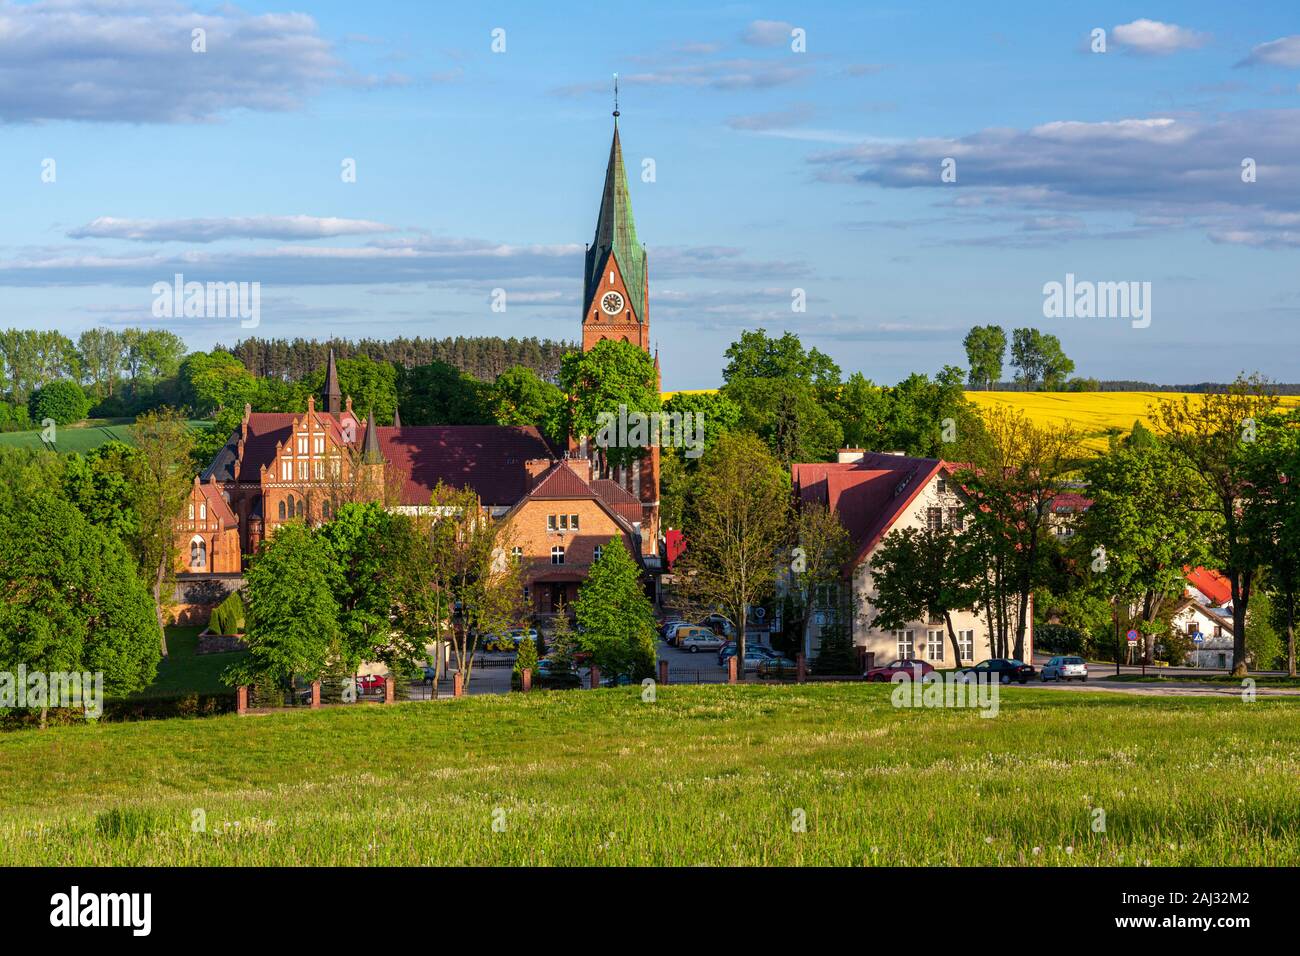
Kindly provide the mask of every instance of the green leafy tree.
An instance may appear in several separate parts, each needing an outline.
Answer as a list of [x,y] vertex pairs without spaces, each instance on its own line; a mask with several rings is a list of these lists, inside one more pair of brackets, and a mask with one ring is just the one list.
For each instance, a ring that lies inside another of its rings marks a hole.
[[246,576],[248,600],[245,642],[250,656],[227,670],[225,677],[228,684],[253,684],[265,681],[281,687],[290,685],[296,676],[315,681],[324,673],[332,653],[340,646],[339,607],[331,587],[331,555],[325,542],[301,523],[291,522],[278,527],[253,558]]
[[94,328],[82,332],[78,339],[77,347],[83,373],[94,386],[93,390],[97,400],[112,396],[125,361],[125,341],[121,332],[103,328]]
[[[76,508],[47,490],[37,490],[0,508],[0,669],[14,672],[22,664],[30,671],[103,672],[105,695],[122,696],[144,688],[154,680],[159,657],[150,599],[126,550],[115,536],[89,523]],[[42,707],[41,724],[45,726],[46,708]]]
[[463,425],[492,424],[491,386],[474,378],[451,365],[441,362],[434,362],[399,372],[398,388],[403,425]]
[[85,418],[90,410],[90,402],[79,384],[70,380],[60,380],[44,385],[33,394],[29,403],[29,413],[37,422],[43,422],[47,419],[51,419],[58,425],[67,425]]
[[700,500],[708,503],[686,529],[689,546],[674,570],[679,596],[690,606],[705,613],[719,608],[737,627],[738,660],[743,663],[748,609],[773,595],[778,558],[789,546],[790,477],[759,438],[741,431],[725,434],[700,470],[699,489]]
[[874,603],[877,613],[871,626],[888,630],[900,629],[914,621],[942,620],[945,624],[957,667],[962,665],[961,653],[952,618],[953,612],[973,608],[979,597],[977,582],[980,555],[967,537],[951,528],[939,529],[902,528],[888,534],[871,557],[872,581],[876,591]]
[[1271,388],[1259,378],[1239,378],[1226,392],[1201,394],[1157,403],[1151,415],[1162,441],[1171,449],[1196,496],[1195,508],[1209,518],[1210,535],[1207,542],[1214,564],[1230,581],[1232,597],[1234,639],[1233,674],[1241,677],[1247,670],[1246,619],[1260,560],[1261,540],[1259,523],[1247,520],[1243,502],[1249,490],[1248,479],[1252,470],[1247,446],[1253,443],[1261,423],[1274,413],[1279,403]]
[[225,351],[215,350],[210,353],[197,352],[187,356],[179,368],[180,399],[196,416],[207,417],[229,407],[242,413],[244,405],[251,402],[258,389],[258,382],[237,358]]
[[972,388],[990,389],[1001,380],[1007,341],[1005,330],[996,325],[972,326],[963,341],[968,361],[968,382]]
[[[382,660],[387,663],[395,661],[392,618],[397,602],[398,556],[393,529],[395,517],[378,503],[343,503],[332,520],[323,524],[317,532],[330,556],[330,583],[338,605],[339,655],[344,666],[354,668],[366,661]],[[411,647],[395,655],[410,660]]]
[[1065,356],[1057,336],[1042,333],[1034,328],[1014,329],[1011,350],[1012,366],[1017,369],[1016,380],[1026,389],[1058,390],[1075,368],[1074,362]]
[[[341,394],[352,398],[354,411],[363,420],[373,408],[378,424],[391,425],[398,402],[398,370],[391,362],[373,360],[363,354],[352,358],[340,359],[336,363]],[[302,388],[309,394],[320,395],[323,388],[326,370],[321,366],[301,381]]]
[[93,524],[110,530],[125,542],[138,541],[140,526],[136,505],[139,490],[132,484],[132,477],[139,464],[139,454],[134,447],[118,441],[110,441],[82,455],[74,453],[67,455],[62,478],[62,494]]
[[[844,574],[844,567],[850,556],[851,540],[837,513],[821,503],[808,503],[803,506],[798,515],[796,530],[796,545],[791,557],[790,565],[794,582],[802,598],[803,614],[801,652],[810,657],[812,627],[816,618],[815,611],[819,604],[818,595],[825,590],[837,591]],[[828,609],[832,616],[838,615],[840,602],[836,599]]]
[[[532,369],[517,365],[502,373],[492,387],[492,413],[496,424],[512,426],[534,425],[548,430],[563,417],[564,395],[556,385],[543,379]],[[560,441],[564,436],[548,435],[554,441]]]
[[616,439],[601,444],[601,433],[610,416],[618,419],[621,405],[630,413],[649,414],[660,410],[661,403],[653,360],[643,349],[633,343],[608,339],[599,342],[587,352],[571,352],[563,358],[559,382],[568,398],[565,430],[570,436],[590,438],[598,443],[597,454],[610,465],[627,465],[646,454],[646,447],[629,444],[619,445]]
[[656,624],[652,605],[646,596],[639,567],[620,538],[614,536],[604,547],[601,556],[593,565],[574,605],[581,647],[592,655],[593,662],[605,673],[612,676],[627,675],[636,680],[653,676],[656,656]]

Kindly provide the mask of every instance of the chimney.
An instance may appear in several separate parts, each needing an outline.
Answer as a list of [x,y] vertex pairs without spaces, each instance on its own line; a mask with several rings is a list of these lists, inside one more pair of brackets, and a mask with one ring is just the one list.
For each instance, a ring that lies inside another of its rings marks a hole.
[[532,459],[524,461],[524,465],[528,480],[527,485],[529,490],[536,486],[538,481],[555,462],[550,459]]
[[838,450],[837,458],[838,463],[851,463],[859,461],[864,457],[865,450],[860,448],[843,448]]

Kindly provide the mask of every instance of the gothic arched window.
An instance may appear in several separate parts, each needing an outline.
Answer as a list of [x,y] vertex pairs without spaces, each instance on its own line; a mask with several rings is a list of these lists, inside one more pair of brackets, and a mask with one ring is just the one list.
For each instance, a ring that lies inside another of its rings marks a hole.
[[304,516],[305,511],[304,506],[304,499],[298,499],[296,506],[296,516],[300,518]]
[[206,544],[203,538],[196,536],[191,540],[191,548],[190,565],[192,570],[204,570],[206,567]]
[[278,503],[278,518],[282,521],[286,519],[286,503],[282,500]]

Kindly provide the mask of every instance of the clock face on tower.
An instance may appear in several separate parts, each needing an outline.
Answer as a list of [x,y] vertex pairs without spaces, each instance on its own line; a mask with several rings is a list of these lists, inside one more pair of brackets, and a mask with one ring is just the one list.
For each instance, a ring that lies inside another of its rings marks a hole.
[[601,305],[602,311],[611,316],[618,314],[623,310],[624,303],[623,298],[618,292],[610,291],[605,294],[601,300]]

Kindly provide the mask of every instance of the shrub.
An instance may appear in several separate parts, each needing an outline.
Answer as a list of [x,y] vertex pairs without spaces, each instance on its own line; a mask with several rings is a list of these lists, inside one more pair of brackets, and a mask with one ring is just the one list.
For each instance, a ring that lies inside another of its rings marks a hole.
[[82,420],[87,416],[90,408],[90,402],[80,385],[70,380],[59,380],[46,385],[33,394],[29,403],[29,412],[32,419],[38,423],[50,418],[58,425],[65,425]]
[[842,615],[837,615],[821,630],[821,642],[819,651],[812,663],[812,672],[818,676],[830,675],[846,675],[859,672],[852,638],[841,619]]
[[237,635],[243,632],[245,621],[245,607],[238,591],[229,594],[213,611],[209,623],[209,630],[218,635]]

